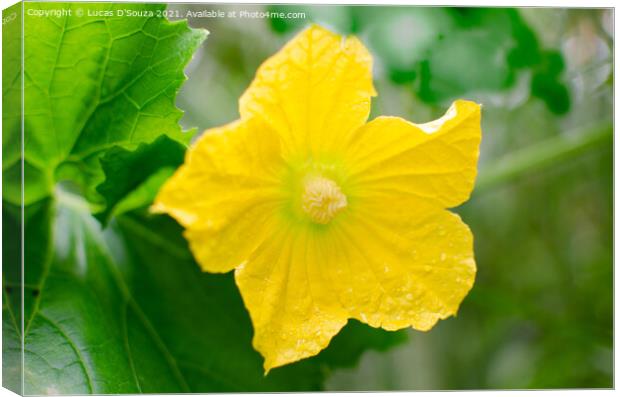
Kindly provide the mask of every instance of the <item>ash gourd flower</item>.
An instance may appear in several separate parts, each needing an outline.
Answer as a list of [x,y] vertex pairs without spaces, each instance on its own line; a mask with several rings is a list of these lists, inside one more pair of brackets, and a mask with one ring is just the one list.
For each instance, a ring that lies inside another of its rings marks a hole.
[[423,331],[431,329],[437,321],[455,315],[461,302],[473,285],[476,271],[472,234],[459,216],[446,210],[467,200],[474,186],[481,135],[479,104],[456,100],[442,118],[425,124],[414,124],[398,117],[378,117],[367,123],[372,95],[376,95],[372,82],[372,57],[356,37],[343,38],[313,24],[260,66],[253,82],[240,99],[240,120],[206,131],[188,151],[184,163],[162,188],[151,209],[172,215],[185,229],[184,234],[199,265],[206,272],[228,272],[232,270],[254,327],[253,345],[264,357],[264,371],[320,353],[350,318],[391,331],[408,327]]

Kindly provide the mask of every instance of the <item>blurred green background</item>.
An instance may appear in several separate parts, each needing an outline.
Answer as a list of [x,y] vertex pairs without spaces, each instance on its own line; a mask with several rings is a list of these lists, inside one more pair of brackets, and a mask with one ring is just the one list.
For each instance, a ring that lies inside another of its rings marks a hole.
[[612,387],[613,349],[612,176],[613,10],[591,9],[531,8],[526,9],[339,6],[173,5],[169,6],[173,10],[198,10],[294,12],[297,18],[190,18],[190,26],[207,28],[211,34],[187,69],[189,80],[178,97],[178,106],[186,112],[182,124],[202,130],[229,122],[238,117],[237,100],[252,79],[258,66],[307,24],[315,22],[341,33],[357,35],[374,54],[374,81],[379,94],[373,101],[372,117],[381,114],[398,115],[417,122],[427,122],[443,114],[453,99],[464,98],[483,103],[483,138],[477,186],[470,201],[456,210],[473,231],[478,269],[477,281],[456,317],[441,322],[428,334],[411,330],[407,341],[386,352],[366,352],[355,368],[335,370],[328,379],[327,390]]

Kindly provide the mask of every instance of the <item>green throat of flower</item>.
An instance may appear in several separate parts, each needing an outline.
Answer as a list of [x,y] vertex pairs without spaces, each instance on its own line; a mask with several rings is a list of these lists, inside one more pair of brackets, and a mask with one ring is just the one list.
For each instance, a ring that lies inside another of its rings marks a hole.
[[301,202],[302,210],[311,221],[318,224],[327,224],[339,213],[347,207],[347,198],[342,192],[340,188],[333,180],[320,176],[312,176],[305,179]]

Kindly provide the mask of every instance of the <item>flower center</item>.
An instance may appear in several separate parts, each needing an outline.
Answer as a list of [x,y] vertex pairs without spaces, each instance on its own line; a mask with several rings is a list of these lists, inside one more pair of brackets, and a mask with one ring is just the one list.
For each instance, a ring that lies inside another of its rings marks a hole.
[[340,212],[346,208],[347,204],[346,196],[342,192],[339,186],[332,180],[322,177],[309,177],[304,184],[304,191],[302,197],[302,208],[312,221],[319,224],[327,224]]

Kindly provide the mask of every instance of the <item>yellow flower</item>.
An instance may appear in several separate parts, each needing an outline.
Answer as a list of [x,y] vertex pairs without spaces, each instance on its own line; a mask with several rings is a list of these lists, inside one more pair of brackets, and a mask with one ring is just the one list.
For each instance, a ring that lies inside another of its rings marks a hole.
[[265,357],[265,370],[312,356],[324,349],[350,318],[389,330],[411,327],[423,331],[431,329],[438,320],[456,314],[459,305],[474,283],[475,271],[472,233],[457,215],[446,210],[467,200],[474,186],[481,135],[479,104],[457,100],[442,118],[425,124],[414,124],[397,117],[379,117],[366,124],[374,91],[371,74],[372,56],[354,36],[345,39],[318,26],[309,27],[263,64],[240,101],[240,120],[205,132],[187,152],[185,162],[160,190],[152,210],[169,214],[181,223],[194,256],[205,272],[235,272],[235,279],[254,326],[253,346]]

